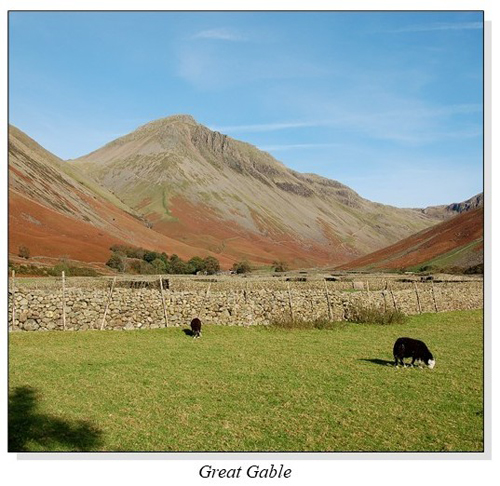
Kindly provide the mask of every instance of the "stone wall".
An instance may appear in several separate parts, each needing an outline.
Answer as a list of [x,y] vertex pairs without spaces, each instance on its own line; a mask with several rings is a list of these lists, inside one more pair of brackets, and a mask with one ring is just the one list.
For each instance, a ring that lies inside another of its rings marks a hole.
[[[65,288],[65,330],[114,329],[158,328],[167,326],[188,326],[192,318],[198,316],[204,323],[223,325],[240,325],[267,324],[272,320],[291,315],[305,319],[326,318],[331,314],[333,320],[347,319],[353,307],[360,305],[391,309],[395,307],[408,315],[423,312],[475,309],[483,307],[483,286],[481,281],[433,283],[408,283],[408,288],[398,289],[392,284],[387,290],[354,290],[352,285],[344,290],[338,288],[338,282],[327,282],[330,311],[324,281],[319,285],[285,284],[276,282],[276,288],[244,284],[231,290],[214,290],[215,285],[206,283],[195,290],[164,290],[166,317],[159,288],[114,288],[110,299],[110,288],[103,286],[93,289],[85,286]],[[63,288],[25,288],[21,286],[9,291],[9,330],[15,331],[52,330],[63,330]],[[13,294],[15,301],[14,312],[16,321],[12,322],[13,306]],[[102,322],[108,305],[107,316]]]
[[[267,275],[257,276],[250,273],[248,276],[228,275],[206,276],[192,276],[164,275],[163,278],[171,291],[178,292],[188,291],[203,292],[209,285],[212,292],[232,292],[236,290],[276,290],[287,291],[288,287],[292,289],[302,289],[323,291],[325,284],[324,278],[333,278],[325,274],[305,275],[306,281],[302,282],[287,281],[287,277],[292,280],[299,276],[295,274],[271,276]],[[337,276],[338,281],[327,281],[328,289],[332,291],[358,289],[383,290],[387,287],[397,290],[413,290],[413,282],[421,283],[421,277],[414,275],[407,276],[398,274],[353,274],[342,276]],[[60,291],[62,283],[61,277],[32,278],[28,277],[16,277],[17,287],[28,289]],[[110,287],[113,277],[66,277],[66,286],[82,289],[103,290]],[[131,282],[137,283],[136,288],[159,288],[159,276],[145,276],[118,276],[116,280],[116,287],[130,287]],[[482,277],[459,275],[438,275],[433,276],[436,283],[464,283],[473,282],[482,283]]]

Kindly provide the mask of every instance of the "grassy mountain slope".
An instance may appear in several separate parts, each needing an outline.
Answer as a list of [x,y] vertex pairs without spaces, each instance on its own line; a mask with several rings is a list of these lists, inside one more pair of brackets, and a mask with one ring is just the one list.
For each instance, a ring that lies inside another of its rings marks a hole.
[[479,206],[442,223],[404,239],[395,244],[338,267],[342,269],[373,270],[405,269],[410,270],[417,270],[427,267],[431,269],[447,270],[459,268],[466,269],[483,263],[483,243],[484,233],[483,228],[484,208]]
[[[149,229],[139,215],[106,189],[101,187],[97,183],[46,150],[17,128],[9,127],[9,254],[16,255],[21,244],[29,248],[32,256],[55,257],[67,257],[85,262],[105,262],[110,255],[109,246],[115,243],[129,244],[176,254],[184,258],[197,253],[198,249]],[[203,256],[212,254],[206,250],[198,253]],[[230,261],[226,259],[225,264],[230,265]]]
[[294,266],[308,266],[341,263],[386,246],[436,223],[438,219],[419,210],[397,208],[368,201],[343,184],[312,174],[301,174],[288,168],[268,154],[251,145],[210,130],[186,115],[177,115],[149,123],[93,152],[70,163],[117,196],[129,207],[140,213],[152,223],[155,230],[192,246],[206,249],[231,259],[248,258],[257,263],[269,263],[278,258],[286,259]]

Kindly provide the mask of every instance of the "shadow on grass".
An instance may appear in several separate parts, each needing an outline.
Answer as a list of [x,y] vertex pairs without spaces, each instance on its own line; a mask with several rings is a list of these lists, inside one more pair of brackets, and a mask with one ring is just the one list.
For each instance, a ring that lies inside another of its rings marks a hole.
[[183,328],[183,333],[184,331],[185,335],[189,336],[193,336],[194,334],[192,330],[187,328],[185,328],[184,330]]
[[8,452],[47,451],[86,451],[95,450],[101,443],[101,431],[86,421],[71,422],[52,416],[37,412],[38,400],[36,389],[25,386],[16,388],[9,396],[8,425]]
[[394,366],[394,360],[388,361],[390,360],[385,360],[374,358],[376,359],[359,359],[360,361],[364,361],[379,365],[384,366]]

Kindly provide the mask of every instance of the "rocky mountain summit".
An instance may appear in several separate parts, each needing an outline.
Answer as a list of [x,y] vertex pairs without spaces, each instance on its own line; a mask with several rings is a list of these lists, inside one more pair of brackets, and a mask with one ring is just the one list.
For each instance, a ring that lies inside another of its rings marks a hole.
[[15,127],[9,128],[9,249],[12,256],[20,245],[29,245],[32,255],[55,258],[68,257],[82,261],[103,264],[108,258],[112,244],[129,244],[186,258],[194,256],[216,256],[224,269],[245,258],[257,265],[268,265],[277,260],[285,260],[292,268],[343,264],[407,238],[457,214],[473,210],[483,203],[482,193],[462,203],[421,209],[402,209],[369,201],[342,183],[318,175],[296,172],[257,147],[204,127],[188,115],[176,115],[148,123],[79,159],[64,161],[49,152]]
[[445,220],[455,216],[462,213],[484,206],[484,193],[480,193],[465,201],[458,203],[453,203],[448,205],[432,206],[422,209],[423,213],[440,219]]
[[141,214],[150,221],[154,230],[197,247],[203,248],[236,260],[243,258],[262,264],[269,263],[278,258],[286,259],[296,266],[320,265],[343,262],[387,245],[436,223],[436,217],[416,210],[397,208],[368,201],[340,182],[312,174],[304,174],[294,171],[256,147],[207,128],[187,115],[176,115],[151,122],[89,154],[69,162],[116,196],[134,211]]

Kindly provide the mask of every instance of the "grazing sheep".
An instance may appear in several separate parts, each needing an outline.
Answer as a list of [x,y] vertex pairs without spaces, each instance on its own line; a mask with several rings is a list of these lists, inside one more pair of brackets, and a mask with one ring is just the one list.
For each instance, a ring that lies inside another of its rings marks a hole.
[[191,321],[191,325],[192,334],[194,338],[198,338],[201,337],[201,321],[199,318],[195,318]]
[[411,363],[413,366],[416,360],[423,361],[431,370],[435,365],[435,361],[433,356],[424,342],[410,338],[402,337],[397,339],[394,345],[393,351],[395,362],[395,366],[398,366],[398,361],[405,367],[404,358],[413,358]]

